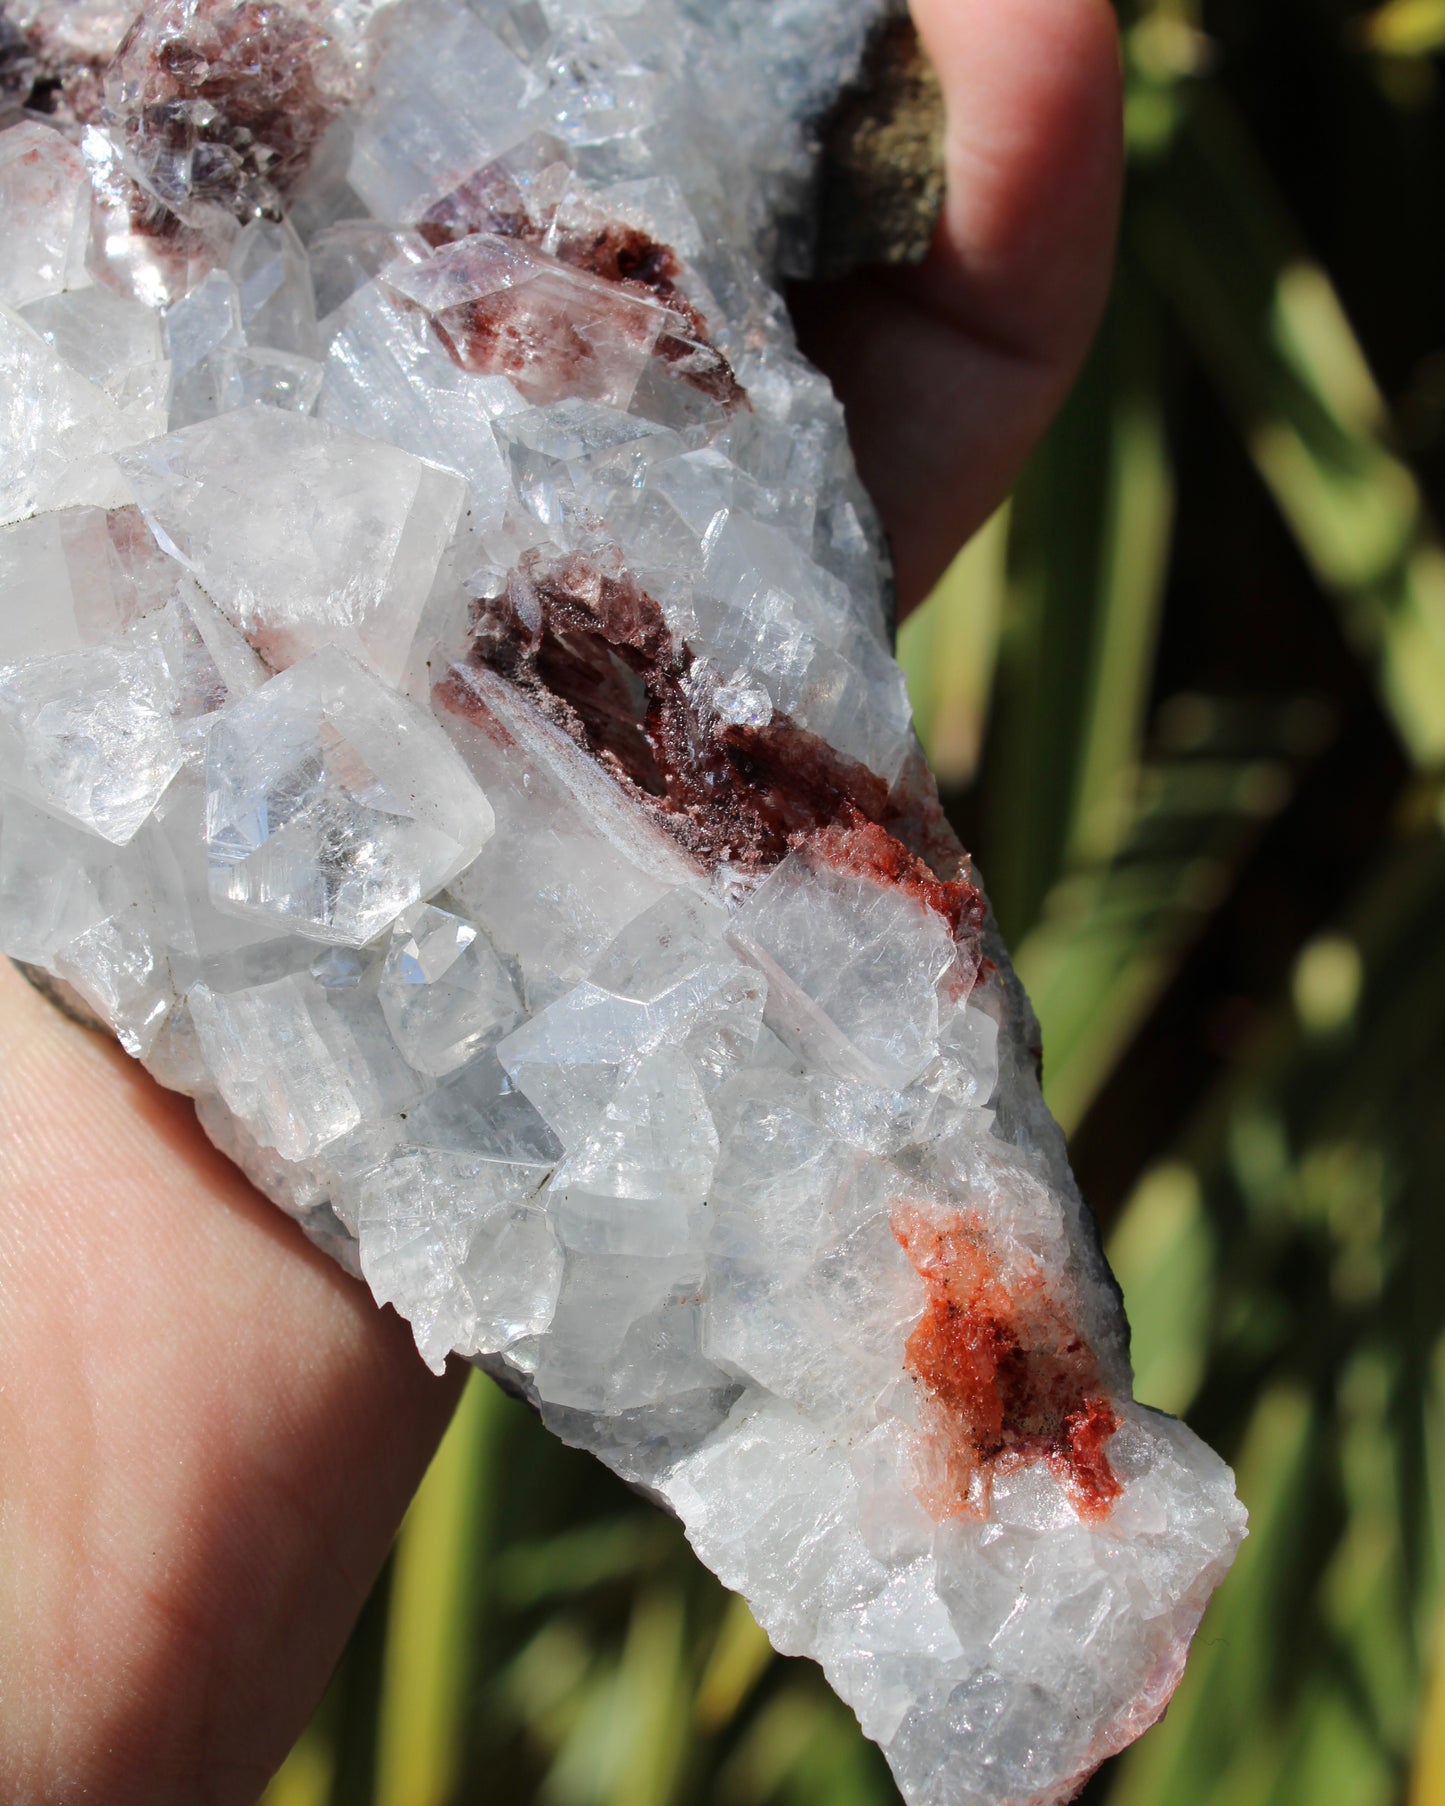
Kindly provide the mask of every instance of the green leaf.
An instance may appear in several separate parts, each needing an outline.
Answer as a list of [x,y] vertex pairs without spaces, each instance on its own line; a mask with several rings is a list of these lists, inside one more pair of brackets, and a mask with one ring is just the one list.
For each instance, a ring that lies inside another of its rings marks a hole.
[[731,1596],[697,1690],[693,1711],[700,1727],[714,1732],[732,1722],[743,1704],[773,1662],[774,1653],[765,1633],[758,1625],[745,1600],[739,1595]]
[[917,729],[929,752],[930,763],[944,791],[972,780],[977,771],[993,686],[1006,581],[1009,509],[1005,504],[962,551],[929,598],[901,625],[897,654],[907,676]]
[[1214,1299],[1216,1254],[1215,1239],[1197,1175],[1182,1163],[1159,1166],[1142,1179],[1109,1236],[1108,1257],[1121,1288],[1130,1325],[1136,1396],[1146,1403],[1176,1415],[1186,1411],[1196,1395],[1207,1366]]
[[497,1479],[492,1448],[503,1402],[492,1381],[473,1373],[465,1389],[455,1415],[402,1526],[396,1550],[390,1616],[379,1717],[375,1806],[442,1806],[453,1797],[461,1768],[486,1573],[483,1558],[488,1496]]
[[1361,39],[1371,50],[1393,55],[1425,55],[1445,47],[1445,0],[1388,0],[1361,22]]
[[329,1806],[335,1767],[335,1751],[328,1730],[320,1721],[313,1719],[292,1749],[282,1767],[273,1778],[261,1800],[260,1806]]
[[1375,669],[1380,698],[1408,755],[1426,771],[1445,763],[1445,552],[1412,473],[1386,440],[1387,411],[1328,275],[1308,257],[1265,168],[1221,95],[1199,92],[1167,158],[1149,172],[1131,218],[1129,240],[1176,312],[1183,332],[1231,409],[1255,463],[1350,637]]

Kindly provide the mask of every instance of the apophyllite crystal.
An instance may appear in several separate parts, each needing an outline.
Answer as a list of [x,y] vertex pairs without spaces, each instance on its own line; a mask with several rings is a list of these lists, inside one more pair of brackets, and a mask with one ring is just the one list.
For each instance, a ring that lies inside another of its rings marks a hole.
[[746,1597],[779,1648],[817,1657],[918,1806],[1056,1801],[1164,1709],[1201,1610],[1243,1531],[1227,1471],[1185,1428],[1132,1403],[1122,1312],[1036,1083],[1033,1024],[921,762],[887,638],[886,566],[828,385],[798,354],[773,281],[807,255],[813,122],[862,61],[883,0],[159,0],[134,17],[110,0],[23,0],[0,35],[0,730],[0,944],[76,990],[280,1205],[410,1319],[427,1360],[471,1356],[682,1519],[701,1557]]

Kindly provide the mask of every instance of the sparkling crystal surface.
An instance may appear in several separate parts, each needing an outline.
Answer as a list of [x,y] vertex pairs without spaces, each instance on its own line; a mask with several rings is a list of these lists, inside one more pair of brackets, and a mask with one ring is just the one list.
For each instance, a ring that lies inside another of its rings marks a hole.
[[1164,1710],[1201,1610],[1244,1531],[1228,1470],[1183,1427],[1133,1402],[1120,1305],[1036,1082],[1036,1026],[921,761],[887,636],[887,560],[828,385],[797,353],[776,283],[805,256],[812,121],[854,69],[887,0],[155,0],[142,11],[28,0],[18,27],[66,57],[66,110],[0,131],[0,948],[72,984],[273,1200],[407,1318],[433,1367],[457,1350],[526,1396],[556,1430],[677,1511],[701,1557],[745,1597],[779,1649],[814,1656],[886,1752],[909,1806],[1051,1806]]
[[494,818],[485,797],[434,720],[341,651],[327,647],[304,659],[226,711],[206,740],[206,824],[211,900],[221,910],[257,918],[317,939],[361,947],[385,931],[401,913],[463,871],[490,837]]
[[417,905],[395,923],[378,992],[381,1008],[398,1047],[418,1071],[439,1077],[465,1064],[488,1041],[495,1042],[522,1014],[522,1004],[510,973],[479,927],[464,918],[429,905]]

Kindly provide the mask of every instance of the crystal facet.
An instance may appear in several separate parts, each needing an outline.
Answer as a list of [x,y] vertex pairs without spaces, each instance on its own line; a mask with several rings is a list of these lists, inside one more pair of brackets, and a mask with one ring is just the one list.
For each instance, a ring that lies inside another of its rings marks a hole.
[[523,1012],[514,981],[483,933],[466,919],[429,905],[417,905],[394,924],[378,993],[382,1011],[399,1048],[417,1071],[440,1077],[465,1064],[486,1042],[498,1040]]
[[490,838],[494,821],[488,802],[435,722],[342,651],[323,648],[230,708],[210,732],[206,754],[206,822],[211,898],[217,908],[266,921],[318,940],[360,947],[380,935],[407,909],[457,876]]
[[384,444],[308,418],[287,408],[253,402],[140,447],[122,462],[131,488],[158,540],[180,560],[275,669],[321,647],[343,646],[393,684],[399,679],[436,571],[461,513],[465,490],[457,476]]

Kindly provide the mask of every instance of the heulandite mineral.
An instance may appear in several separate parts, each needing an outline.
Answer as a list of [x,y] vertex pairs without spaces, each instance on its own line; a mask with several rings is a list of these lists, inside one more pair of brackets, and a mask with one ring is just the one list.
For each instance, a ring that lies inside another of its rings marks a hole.
[[701,1557],[747,1598],[778,1647],[818,1658],[917,1806],[1056,1801],[1164,1709],[1203,1605],[1243,1531],[1227,1471],[1186,1429],[1133,1403],[1119,1303],[1034,1078],[1034,1025],[922,766],[886,633],[885,561],[827,384],[798,356],[772,279],[806,254],[812,123],[862,63],[880,0],[284,0],[159,0],[133,19],[109,0],[25,0],[0,33],[0,207],[0,937],[7,952],[73,986],[277,1202],[407,1316],[433,1365],[457,1349],[526,1394],[555,1428],[677,1511]]

